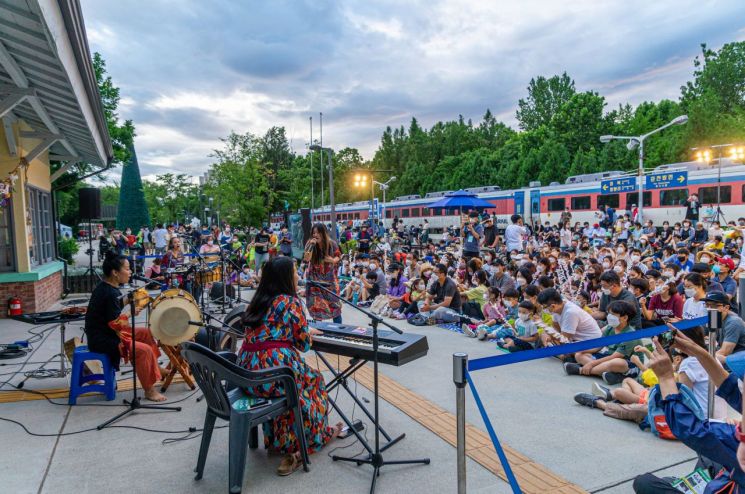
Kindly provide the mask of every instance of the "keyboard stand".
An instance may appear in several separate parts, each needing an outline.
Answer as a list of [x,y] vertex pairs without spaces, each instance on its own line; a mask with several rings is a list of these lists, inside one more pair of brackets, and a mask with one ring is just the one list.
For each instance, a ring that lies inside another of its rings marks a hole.
[[[330,371],[334,377],[326,384],[326,388],[329,402],[356,437],[368,452],[369,454],[373,454],[374,450],[365,439],[363,435],[353,427],[352,421],[344,413],[331,397],[331,393],[336,387],[341,386],[360,408],[372,423],[375,418],[351,389],[348,384],[348,378],[352,376],[356,371],[365,365],[369,361],[355,358],[350,359],[350,365],[340,372],[333,367],[321,352],[316,352],[317,355],[323,362]],[[404,433],[393,439],[380,425],[380,431],[387,441],[380,449],[381,453],[406,437]]]

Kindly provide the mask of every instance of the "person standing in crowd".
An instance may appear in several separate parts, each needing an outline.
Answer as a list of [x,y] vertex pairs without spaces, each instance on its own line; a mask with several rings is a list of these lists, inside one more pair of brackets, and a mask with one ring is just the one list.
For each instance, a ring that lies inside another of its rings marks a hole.
[[288,257],[292,257],[292,245],[293,241],[292,234],[288,231],[287,225],[283,224],[279,236],[279,251],[281,255]]
[[505,230],[505,235],[504,233],[506,247],[508,251],[524,252],[524,238],[528,235],[528,230],[524,225],[522,216],[515,214],[511,215],[511,223]]
[[685,219],[689,221],[691,225],[696,226],[699,220],[700,207],[700,203],[697,194],[691,194],[686,201],[686,208]]
[[258,273],[263,265],[269,258],[269,250],[270,236],[266,226],[262,224],[261,230],[255,235],[253,243],[254,249],[254,253],[255,271]]
[[496,249],[498,237],[499,237],[498,232],[491,215],[487,215],[483,222],[483,234],[482,247],[483,249],[492,250]]
[[[341,258],[341,252],[336,242],[331,239],[325,226],[321,223],[315,223],[311,230],[311,238],[305,247],[304,261],[309,264],[304,277],[310,282],[318,282],[320,286],[307,285],[306,290],[307,307],[312,317],[318,320],[332,319],[334,323],[340,324],[342,322],[341,303],[337,296],[340,292],[337,274],[337,266]],[[336,293],[337,297],[330,294],[326,290]]]
[[484,229],[479,223],[479,216],[476,211],[472,211],[462,226],[464,233],[464,241],[462,255],[467,260],[472,258],[479,257],[479,249],[483,236]]
[[156,255],[162,255],[165,253],[168,241],[167,238],[168,233],[166,229],[164,229],[162,224],[157,224],[156,229],[152,232],[154,246]]

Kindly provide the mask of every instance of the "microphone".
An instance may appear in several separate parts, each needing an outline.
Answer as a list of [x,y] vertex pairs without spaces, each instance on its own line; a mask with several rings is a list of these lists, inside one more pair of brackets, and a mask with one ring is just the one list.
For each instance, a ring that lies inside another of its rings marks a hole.
[[157,281],[138,274],[133,274],[132,277],[133,280],[141,281],[147,283],[154,283],[159,284],[161,283]]

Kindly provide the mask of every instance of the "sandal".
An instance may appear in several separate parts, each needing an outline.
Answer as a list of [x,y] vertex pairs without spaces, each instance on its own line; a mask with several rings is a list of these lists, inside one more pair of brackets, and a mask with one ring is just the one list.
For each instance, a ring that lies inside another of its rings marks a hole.
[[280,476],[288,476],[301,467],[302,463],[299,453],[287,454],[289,455],[284,456],[277,470],[277,474]]

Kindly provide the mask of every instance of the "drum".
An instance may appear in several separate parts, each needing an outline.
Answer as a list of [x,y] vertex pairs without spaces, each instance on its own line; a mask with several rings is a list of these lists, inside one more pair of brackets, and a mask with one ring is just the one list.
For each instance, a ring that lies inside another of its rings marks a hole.
[[198,271],[196,275],[197,282],[203,285],[205,284],[217,282],[222,280],[222,271],[219,266],[215,266],[204,270]]
[[[209,333],[206,328],[200,328],[195,338],[196,342],[215,351],[228,351],[235,353],[238,348],[238,340],[241,338],[236,335],[228,333],[222,330],[213,330]],[[238,332],[243,333],[243,327],[241,322],[242,316],[246,309],[247,304],[240,304],[228,313],[223,322],[226,325],[232,328]]]
[[176,289],[169,289],[162,292],[152,303],[150,317],[150,328],[153,336],[163,344],[173,346],[192,339],[200,326],[189,324],[190,321],[202,323],[202,314],[194,298],[186,290]]

